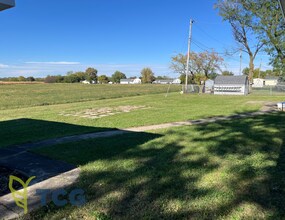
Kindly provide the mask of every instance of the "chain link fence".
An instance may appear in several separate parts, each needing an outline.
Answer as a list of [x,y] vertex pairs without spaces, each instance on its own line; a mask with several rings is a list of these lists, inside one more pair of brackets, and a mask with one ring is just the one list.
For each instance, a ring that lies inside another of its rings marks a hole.
[[212,93],[208,91],[207,91],[205,86],[203,85],[197,85],[191,84],[186,87],[187,86],[183,85],[183,93],[192,94],[190,93],[198,94],[207,93]]
[[283,96],[285,95],[285,85],[277,85],[275,86],[266,86],[258,88],[254,88],[253,86],[251,93],[251,94],[265,96],[274,96],[278,95]]
[[[250,94],[264,96],[285,96],[285,85],[278,85],[274,86],[266,86],[258,88],[254,88],[254,87],[251,89]],[[214,94],[214,87],[207,87],[204,85],[197,85],[191,84],[187,86],[187,89],[184,84],[182,87],[182,89],[183,93],[192,94]]]

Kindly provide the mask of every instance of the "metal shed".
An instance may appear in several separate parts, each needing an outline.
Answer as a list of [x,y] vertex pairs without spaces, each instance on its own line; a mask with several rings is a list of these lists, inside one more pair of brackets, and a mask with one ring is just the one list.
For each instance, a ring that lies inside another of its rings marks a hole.
[[248,95],[249,93],[249,81],[247,76],[217,76],[215,80],[214,89],[214,94],[217,95]]

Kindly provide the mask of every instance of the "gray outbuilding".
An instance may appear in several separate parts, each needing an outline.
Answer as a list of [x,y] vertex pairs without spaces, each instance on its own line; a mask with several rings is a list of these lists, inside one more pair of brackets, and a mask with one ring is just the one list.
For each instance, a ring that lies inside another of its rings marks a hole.
[[249,93],[249,81],[247,76],[217,76],[215,80],[214,89],[214,94],[217,95],[248,95]]

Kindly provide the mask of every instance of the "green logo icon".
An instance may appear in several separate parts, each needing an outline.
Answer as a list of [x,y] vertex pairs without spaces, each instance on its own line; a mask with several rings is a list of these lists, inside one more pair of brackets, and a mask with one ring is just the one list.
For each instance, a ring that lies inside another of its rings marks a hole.
[[[9,179],[9,188],[12,194],[14,200],[17,206],[24,209],[24,214],[27,214],[28,212],[28,189],[27,191],[28,186],[33,179],[37,177],[34,176],[30,178],[25,182],[19,178],[15,176],[11,175]],[[13,184],[14,182],[18,182],[23,188],[23,190],[21,191],[16,190],[13,188]]]

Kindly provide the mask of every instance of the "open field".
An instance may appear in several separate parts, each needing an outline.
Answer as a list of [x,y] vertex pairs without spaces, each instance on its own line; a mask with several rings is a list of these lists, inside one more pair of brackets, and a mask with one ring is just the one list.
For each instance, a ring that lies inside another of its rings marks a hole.
[[[273,114],[244,119],[192,126],[187,126],[150,132],[131,133],[110,138],[103,138],[53,146],[34,150],[38,153],[79,166],[82,170],[80,179],[73,187],[85,189],[88,202],[83,207],[77,208],[69,206],[59,209],[51,205],[24,217],[24,219],[135,219],[254,219],[280,219],[285,217],[284,196],[285,153],[284,148],[285,115],[280,113]],[[2,99],[0,119],[0,147],[7,147],[11,145],[32,142],[56,137],[115,129],[205,118],[215,116],[224,116],[232,114],[259,111],[266,103],[283,101],[283,96],[256,95],[242,96],[186,95],[179,94],[179,88],[172,87],[171,93],[166,97],[165,93],[167,86],[157,87],[157,85],[133,86],[105,86],[60,84],[44,85],[6,85],[1,88],[1,94],[7,94]]]
[[[0,147],[58,137],[69,135],[84,133],[95,132],[104,130],[117,129],[170,122],[189,120],[221,115],[228,115],[240,112],[258,111],[267,101],[281,101],[283,97],[277,96],[258,96],[250,95],[245,97],[227,96],[199,95],[181,95],[177,92],[171,93],[165,98],[165,86],[157,87],[157,85],[137,86],[105,86],[96,88],[92,85],[77,85],[57,84],[55,85],[36,85],[25,87],[25,85],[2,87],[1,94],[9,93],[9,100],[0,96],[5,109],[1,110],[0,119]],[[86,94],[90,94],[99,88],[113,88],[119,90],[113,94],[108,94],[103,91],[99,94],[94,92],[94,99],[102,99],[104,100],[86,101],[82,101]],[[34,103],[37,105],[47,101],[45,99],[64,104],[50,104],[41,106],[27,107],[28,103]],[[156,94],[133,96],[137,94],[147,93],[148,90],[160,94]],[[123,94],[131,97],[114,98]],[[57,95],[61,90],[66,92]],[[81,88],[81,90],[74,90],[74,88]],[[67,102],[72,102],[73,99],[75,103],[64,103]],[[8,91],[2,91],[7,87]],[[129,92],[124,91],[131,88]],[[18,105],[19,108],[13,108]],[[11,100],[12,104],[8,102]]]
[[[94,132],[119,128],[124,128],[170,122],[189,120],[221,115],[228,115],[240,112],[256,111],[260,108],[262,104],[258,102],[254,104],[248,103],[249,98],[225,97],[204,96],[200,97],[196,95],[190,96],[182,96],[178,94],[172,94],[166,99],[163,94],[153,95],[108,100],[46,106],[9,110],[2,110],[0,120],[0,146],[3,147],[16,144],[75,134]],[[115,109],[119,106],[143,106],[146,108],[140,108],[127,112],[116,112],[116,114],[98,118],[82,117],[81,112],[90,109],[104,109],[107,107]],[[68,115],[71,112],[80,112],[79,116],[73,115]],[[63,111],[66,115],[62,115]]]
[[73,186],[86,190],[87,203],[83,207],[75,208],[70,206],[60,209],[50,206],[42,209],[25,218],[30,219],[97,219],[108,219],[112,218],[117,219],[284,219],[285,215],[284,187],[285,179],[285,141],[284,137],[285,127],[285,115],[281,113],[246,119],[242,119],[188,127],[182,127],[148,133],[134,133],[106,139],[92,140],[54,146],[37,150],[39,153],[80,166],[82,170],[80,181]]
[[[0,85],[0,109],[4,109],[21,108],[25,107],[49,105],[67,103],[80,102],[96,100],[115,98],[134,96],[150,94],[166,93],[168,85],[94,85],[72,84],[21,84],[19,85]],[[181,91],[181,86],[173,85],[172,84],[171,89],[172,92],[177,91]]]

